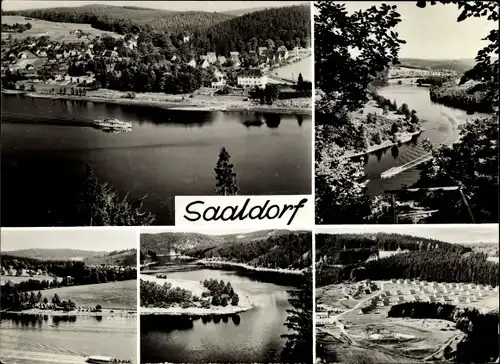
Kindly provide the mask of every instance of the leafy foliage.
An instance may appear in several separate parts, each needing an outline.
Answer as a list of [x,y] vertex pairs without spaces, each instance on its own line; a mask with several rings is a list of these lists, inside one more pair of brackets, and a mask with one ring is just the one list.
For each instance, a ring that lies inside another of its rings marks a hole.
[[189,308],[193,300],[192,292],[178,287],[174,287],[168,282],[162,286],[153,282],[145,281],[141,279],[140,284],[140,303],[141,307],[150,307],[167,308],[174,304],[180,304],[187,303]]
[[349,15],[345,8],[345,5],[326,1],[320,1],[315,4],[320,14],[315,16],[315,60],[316,86],[328,95],[326,102],[320,106],[320,113],[324,107],[328,113],[336,112],[344,107],[350,110],[354,110],[362,106],[367,100],[367,92],[368,86],[373,79],[390,64],[396,64],[398,51],[405,41],[398,38],[398,34],[391,31],[401,20],[395,6],[381,4],[380,8],[373,6],[364,11],[359,11]]
[[239,189],[238,185],[238,181],[236,179],[237,174],[233,172],[233,165],[230,161],[230,155],[224,146],[222,147],[219,154],[219,158],[217,162],[216,168],[214,170],[216,175],[215,178],[217,182],[216,183],[215,191],[217,195],[221,195],[225,196],[232,195],[236,195]]
[[[457,185],[461,186],[477,222],[498,222],[498,139],[499,135],[498,124],[498,117],[494,117],[479,119],[465,125],[460,134],[460,139],[450,147],[444,146],[432,152],[434,158],[423,166],[419,180],[414,186],[419,187],[432,187]],[[455,199],[450,199],[450,192],[427,192],[423,191],[417,196],[424,207],[440,210],[432,217],[432,221],[447,222],[471,222],[467,209],[461,200],[460,195],[456,195]]]
[[[316,223],[366,222],[371,217],[374,202],[368,194],[364,181],[363,163],[342,158],[351,141],[360,149],[366,148],[367,138],[366,133],[354,126],[347,113],[359,109],[368,99],[370,92],[369,84],[392,64],[397,63],[397,56],[400,46],[404,41],[398,38],[398,34],[391,31],[401,20],[395,6],[382,5],[378,8],[374,6],[364,11],[359,11],[349,15],[345,9],[345,5],[324,1],[316,2],[319,13],[315,18],[315,61],[316,87],[326,93],[316,104],[316,126],[315,130],[316,150],[315,170],[316,174],[315,190],[316,202]],[[353,141],[352,134],[361,136]],[[377,137],[376,142],[383,140]]]
[[293,309],[287,310],[288,315],[285,324],[288,330],[287,334],[281,336],[287,339],[282,355],[282,361],[288,363],[310,363],[313,353],[313,290],[312,271],[305,272],[305,278],[299,290],[290,291],[289,303],[292,305]]
[[212,305],[218,305],[227,306],[228,303],[230,303],[234,306],[238,305],[239,301],[239,296],[234,290],[228,281],[226,285],[223,280],[218,281],[215,279],[210,278],[203,281],[203,287],[207,288],[212,298]]
[[134,226],[149,225],[154,222],[154,216],[150,213],[142,212],[142,202],[145,197],[136,201],[129,202],[127,196],[121,198],[113,187],[105,183],[100,182],[93,172],[91,167],[88,164],[86,180],[83,185],[82,191],[79,197],[79,203],[77,207],[77,221],[76,225],[119,226]]
[[3,310],[23,310],[36,308],[69,311],[75,310],[77,307],[76,303],[70,299],[68,300],[61,301],[57,294],[54,294],[50,304],[46,296],[45,298],[39,290],[36,295],[32,290],[31,293],[19,291],[17,285],[12,284],[12,282],[8,282],[2,286],[1,297],[0,295],[1,306]]

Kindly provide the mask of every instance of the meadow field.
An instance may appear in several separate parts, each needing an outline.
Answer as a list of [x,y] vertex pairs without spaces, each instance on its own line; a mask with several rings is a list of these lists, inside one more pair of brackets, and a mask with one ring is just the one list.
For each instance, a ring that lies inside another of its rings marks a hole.
[[78,29],[95,37],[99,36],[108,35],[114,37],[120,37],[120,35],[112,32],[102,31],[91,27],[90,24],[66,23],[52,22],[30,18],[28,21],[24,16],[2,16],[2,24],[6,24],[11,25],[16,23],[23,24],[30,23],[32,28],[22,33],[12,33],[2,32],[2,39],[7,38],[10,34],[15,39],[23,39],[29,37],[49,36],[51,40],[65,42],[88,42],[89,40],[85,37],[78,38],[75,34],[71,34],[71,31]]
[[50,298],[57,293],[62,301],[70,299],[76,302],[79,307],[94,307],[99,304],[106,309],[119,309],[136,311],[137,307],[137,280],[129,280],[125,281],[121,281],[97,284],[65,287],[45,290],[41,294]]

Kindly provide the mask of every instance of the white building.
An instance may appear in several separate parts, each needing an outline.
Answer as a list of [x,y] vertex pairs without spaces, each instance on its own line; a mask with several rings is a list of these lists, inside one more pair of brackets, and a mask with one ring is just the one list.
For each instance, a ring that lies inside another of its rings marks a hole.
[[268,80],[267,76],[263,74],[261,70],[257,69],[251,69],[247,70],[242,70],[237,78],[237,84],[246,87],[253,87],[258,86],[264,88],[267,84]]

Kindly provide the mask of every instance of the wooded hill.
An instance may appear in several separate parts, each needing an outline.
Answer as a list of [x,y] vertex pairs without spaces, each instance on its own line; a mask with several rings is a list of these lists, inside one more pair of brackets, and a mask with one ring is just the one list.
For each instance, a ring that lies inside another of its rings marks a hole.
[[172,250],[179,252],[183,252],[190,249],[206,249],[230,243],[242,243],[257,240],[267,239],[272,236],[276,236],[289,233],[289,230],[264,230],[247,233],[222,235],[208,235],[196,233],[173,233],[141,234],[140,248],[142,253],[152,252],[158,255],[167,254]]
[[18,15],[55,22],[63,22],[88,24],[97,29],[115,32],[119,34],[136,33],[140,31],[153,31],[158,30],[175,34],[186,31],[193,32],[199,32],[225,20],[231,19],[233,16],[223,13],[195,11],[182,12],[127,6],[92,5],[77,7],[66,7],[24,10],[3,12],[4,15]]
[[253,239],[249,241],[228,243],[210,248],[196,248],[185,251],[185,254],[198,258],[220,258],[228,261],[247,264],[258,267],[277,268],[304,268],[311,265],[312,236],[311,232],[291,232],[270,237],[263,239]]
[[[155,38],[170,37],[170,41],[176,48],[185,46],[193,50],[197,53],[215,52],[219,55],[227,56],[230,51],[246,52],[251,51],[256,51],[258,47],[268,47],[276,49],[283,44],[289,49],[298,46],[305,47],[309,46],[311,34],[311,18],[309,5],[302,5],[267,9],[248,13],[237,17],[222,13],[198,12],[194,11],[186,12],[170,11],[132,7],[121,7],[105,5],[90,5],[81,7],[40,9],[4,12],[3,15],[18,15],[56,22],[65,22],[89,24],[96,29],[115,32],[123,35],[132,33],[137,35],[142,31],[150,34]],[[190,39],[186,44],[182,35],[189,35]]]
[[94,251],[71,249],[24,249],[22,250],[16,250],[5,252],[3,253],[13,256],[33,259],[44,260],[70,260],[76,258],[86,258],[101,255],[105,255],[109,252],[101,251]]
[[284,44],[289,50],[296,46],[300,46],[305,47],[309,46],[311,34],[311,22],[310,7],[306,5],[293,6],[278,8],[272,8],[254,12],[219,23],[209,28],[201,35],[200,40],[201,44],[194,44],[201,48],[207,48],[202,44],[208,40],[209,44],[208,48],[219,54],[226,54],[230,51],[236,51],[240,52],[254,50],[260,46],[264,46],[269,47],[269,40],[271,40],[276,48]]
[[[352,259],[350,264],[342,266],[332,266],[330,261],[318,260],[317,269],[317,285],[322,286],[335,283],[339,283],[345,280],[380,279],[384,280],[394,278],[413,279],[418,278],[429,281],[448,282],[463,282],[481,284],[489,284],[496,287],[499,283],[498,270],[498,264],[487,260],[487,255],[483,253],[474,253],[470,247],[431,240],[427,245],[425,239],[403,235],[391,234],[383,234],[381,240],[389,241],[393,240],[403,250],[408,249],[409,251],[378,259],[361,262]],[[324,248],[329,239],[331,244],[343,247],[348,240],[356,246],[370,249],[375,246],[369,243],[370,240],[375,241],[377,236],[361,235],[343,236],[328,239],[322,238],[317,239],[318,256],[324,257],[324,252],[334,253],[334,248]]]
[[2,266],[7,267],[11,264],[16,269],[20,268],[31,269],[36,269],[47,266],[56,265],[66,265],[72,262],[82,262],[88,265],[97,265],[132,266],[136,266],[137,260],[136,249],[132,249],[108,252],[102,251],[91,251],[71,249],[27,249],[11,251],[2,254]]
[[460,73],[462,73],[474,67],[475,61],[474,59],[451,59],[447,60],[445,59],[439,60],[423,59],[405,58],[401,58],[399,66],[403,67],[419,69],[440,70],[454,70]]
[[99,255],[89,257],[84,260],[86,264],[91,265],[100,265],[127,266],[135,267],[137,264],[137,249],[128,249],[126,250],[115,251]]

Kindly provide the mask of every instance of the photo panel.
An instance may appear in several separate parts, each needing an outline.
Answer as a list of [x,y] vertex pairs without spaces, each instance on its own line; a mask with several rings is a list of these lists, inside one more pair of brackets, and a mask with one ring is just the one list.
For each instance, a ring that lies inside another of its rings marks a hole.
[[307,1],[241,2],[216,1],[208,2],[159,1],[147,3],[151,8],[132,6],[123,7],[115,2],[90,3],[83,7],[68,2],[56,8],[44,0],[27,5],[12,0],[3,2],[2,27],[2,140],[2,226],[14,227],[37,226],[136,226],[175,224],[175,196],[230,195],[310,195],[312,187],[312,92],[311,5]]
[[204,363],[209,362],[232,363],[313,363],[313,322],[312,231],[299,230],[201,229],[194,231],[151,227],[141,229],[140,256],[140,348],[141,363]]
[[55,364],[72,363],[137,363],[138,331],[137,309],[138,305],[137,264],[138,233],[135,229],[59,228],[11,229],[1,228],[1,282],[0,359],[6,363],[51,363]]
[[318,1],[314,3],[315,117],[315,174],[316,224],[498,223],[498,38],[498,3],[491,1],[476,2],[416,1]]
[[316,228],[315,243],[315,313],[316,357],[318,362],[353,364],[364,362],[376,364],[395,363],[448,362],[473,363],[498,361],[499,353],[499,247],[498,224],[445,225],[325,226]]

